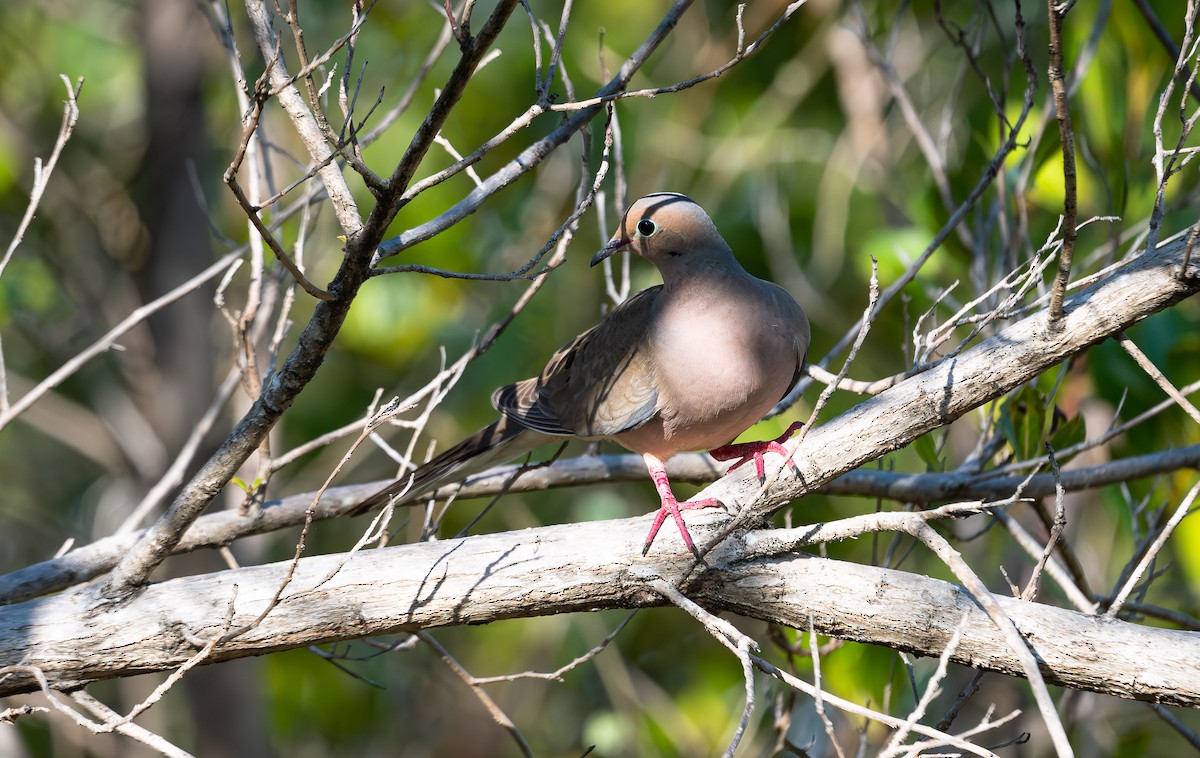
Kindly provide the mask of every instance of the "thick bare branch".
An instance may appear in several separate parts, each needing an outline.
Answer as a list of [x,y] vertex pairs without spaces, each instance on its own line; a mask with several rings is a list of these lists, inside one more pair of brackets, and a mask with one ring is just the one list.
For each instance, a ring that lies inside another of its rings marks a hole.
[[[537,615],[663,604],[652,584],[677,577],[691,567],[693,558],[680,544],[643,560],[637,552],[649,517],[556,526],[500,534],[360,551],[348,562],[343,554],[302,559],[281,603],[257,625],[215,647],[205,663],[363,636]],[[1020,667],[992,622],[962,587],[914,574],[794,554],[746,559],[737,540],[709,556],[710,567],[683,590],[711,611],[727,611],[807,629],[811,614],[817,632],[933,656],[940,656],[966,615],[964,630],[952,661],[1019,677]],[[79,591],[0,608],[0,697],[38,689],[30,668],[39,669],[57,690],[96,680],[178,668],[226,626],[241,627],[259,616],[290,566],[287,562],[165,581],[148,587],[125,603],[91,615],[87,594]],[[1188,706],[1200,705],[1200,687],[1193,673],[1200,665],[1200,640],[1194,634],[1137,626],[996,595],[995,600],[1033,648],[1048,682],[1124,697]],[[718,514],[699,513],[689,518],[693,530],[712,535]]]
[[[848,472],[819,489],[824,494],[869,497],[924,504],[953,500],[995,501],[1011,496],[1024,481],[1023,497],[1038,498],[1054,494],[1055,482],[1052,474],[1039,474],[1031,478],[957,472],[920,474],[864,469]],[[558,460],[553,466],[529,469],[513,481],[516,466],[501,467],[473,478],[461,488],[449,486],[437,492],[438,499],[492,497],[502,492],[523,492],[610,482],[645,482],[645,463],[636,455],[588,456]],[[85,582],[108,571],[130,550],[142,533],[130,533],[103,538],[46,561],[0,576],[0,604],[19,602]],[[276,531],[303,523],[314,494],[302,493],[266,503],[252,514],[224,511],[200,516],[174,549],[174,553],[224,546],[244,537]],[[1200,470],[1200,444],[1121,459],[1096,466],[1064,471],[1061,480],[1064,491],[1075,492],[1187,468]],[[339,518],[354,509],[362,500],[388,483],[389,479],[329,489],[313,512],[313,520]],[[721,476],[720,466],[705,454],[685,454],[669,460],[667,467],[671,481],[707,484]],[[406,504],[417,505],[415,492]]]

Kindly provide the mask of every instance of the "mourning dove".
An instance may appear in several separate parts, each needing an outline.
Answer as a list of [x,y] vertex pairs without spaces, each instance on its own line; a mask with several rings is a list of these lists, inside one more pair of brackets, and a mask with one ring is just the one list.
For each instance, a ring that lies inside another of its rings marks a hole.
[[708,450],[717,460],[739,459],[732,468],[754,459],[761,481],[765,451],[785,452],[781,444],[800,424],[795,424],[777,440],[736,444],[730,442],[760,419],[798,382],[811,333],[804,311],[783,288],[746,273],[702,207],[684,195],[660,191],[637,200],[627,211],[616,234],[591,260],[592,267],[620,250],[631,249],[656,266],[664,283],[639,292],[616,307],[608,317],[555,352],[539,376],[497,389],[491,399],[502,418],[365,500],[354,513],[381,506],[403,491],[418,495],[516,457],[546,443],[573,438],[610,439],[642,456],[662,502],[643,549],[645,555],[667,515],[672,516],[688,549],[698,554],[679,511],[721,505],[714,498],[679,503],[672,491],[663,462],[681,451]]

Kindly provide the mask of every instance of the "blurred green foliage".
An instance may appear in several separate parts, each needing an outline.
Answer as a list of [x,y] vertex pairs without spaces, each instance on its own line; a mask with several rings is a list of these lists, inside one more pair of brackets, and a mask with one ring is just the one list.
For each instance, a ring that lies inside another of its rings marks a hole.
[[[1016,60],[1012,5],[995,4],[998,34],[979,3],[837,3],[812,0],[755,55],[718,78],[674,94],[626,100],[618,106],[631,196],[664,189],[686,192],[706,207],[749,271],[789,286],[813,318],[812,359],[821,359],[866,307],[872,255],[885,288],[920,254],[950,215],[926,159],[857,34],[888,55],[942,157],[948,190],[957,203],[977,184],[1005,136],[985,87],[937,21],[965,30],[1011,124],[1020,112],[1024,75]],[[129,0],[17,2],[0,5],[0,47],[9,52],[0,73],[0,239],[10,240],[27,202],[34,157],[50,154],[65,95],[58,74],[85,78],[79,122],[35,221],[0,281],[0,328],[10,392],[18,396],[158,291],[153,286],[146,157],[157,103],[147,100],[148,50],[173,16]],[[144,330],[93,362],[20,423],[0,432],[0,554],[6,571],[52,555],[67,536],[84,541],[109,533],[178,452],[164,442],[159,460],[120,437],[140,428],[111,421],[141,415],[147,438],[170,439],[171,410],[153,399],[179,376],[155,366],[165,335]],[[743,706],[742,678],[737,662],[680,611],[641,611],[607,651],[555,681],[524,679],[485,688],[541,755],[695,755],[717,754],[727,745]],[[261,706],[251,726],[278,755],[517,755],[517,748],[464,685],[426,645],[387,654],[360,642],[337,667],[305,650],[272,655],[223,683]],[[1131,3],[1076,3],[1064,28],[1068,66],[1087,51],[1092,61],[1070,101],[1077,143],[1080,218],[1116,216],[1080,229],[1075,270],[1088,274],[1128,254],[1154,205],[1153,118],[1173,62]],[[321,371],[285,417],[272,442],[278,453],[361,417],[375,390],[402,397],[423,385],[446,357],[453,361],[512,306],[526,285],[397,274],[366,283]],[[878,321],[850,373],[863,380],[893,375],[911,366],[913,328],[945,289],[960,283],[924,324],[931,329],[1044,244],[1063,210],[1062,157],[1047,94],[1045,7],[1023,3],[1028,48],[1040,82],[1017,149],[964,225],[979,250],[954,233]],[[994,405],[885,458],[878,467],[899,471],[952,470],[971,455],[983,420],[997,424],[1008,443],[989,466],[1067,447],[1163,400],[1161,392],[1114,342],[1106,342]],[[610,173],[607,228],[589,213],[563,265],[496,347],[474,362],[426,428],[443,447],[491,420],[491,389],[538,372],[550,351],[596,321],[606,303],[599,275],[585,264],[613,227]],[[506,273],[521,265],[572,209],[581,138],[493,198],[478,213],[390,263],[419,263],[461,272]],[[198,91],[208,145],[175,180],[193,187],[214,257],[247,239],[247,224],[220,181],[242,133],[227,60],[194,6],[186,34],[205,35]],[[1132,507],[1178,503],[1195,474],[1181,473],[1070,497],[1066,536],[1096,593],[1107,593],[1159,512]],[[625,615],[602,612],[441,630],[434,635],[474,675],[554,670],[594,647]],[[435,4],[385,1],[375,6],[357,41],[351,81],[361,76],[360,117],[382,91],[381,113],[397,102],[445,23]],[[479,72],[442,134],[463,154],[497,133],[533,102],[534,60],[527,20],[519,9],[496,44],[503,53]],[[576,4],[562,54],[576,98],[586,97],[603,83],[597,55],[615,68],[660,20],[667,4],[623,1]],[[1083,755],[1172,755],[1184,742],[1142,705],[1078,693],[1063,712]],[[649,511],[656,500],[648,483],[508,496],[471,528],[476,534]],[[718,67],[733,55],[736,39],[732,4],[710,0],[691,9],[632,85],[661,87]],[[847,643],[821,660],[822,682],[834,694],[903,715],[915,703],[914,685],[895,651]],[[1129,331],[1132,338],[1179,385],[1195,379],[1200,362],[1200,311],[1187,302]],[[1162,553],[1145,601],[1197,615],[1200,526],[1190,517]],[[992,590],[1027,579],[1033,562],[1004,535],[974,519],[952,527]],[[159,704],[165,737],[205,754],[250,754],[246,743],[224,743],[193,702],[227,690],[197,689]],[[1174,408],[1125,433],[1086,459],[1092,462],[1200,442],[1197,426]],[[453,42],[405,113],[363,156],[377,172],[388,174],[456,60]],[[827,555],[949,578],[947,570],[910,541],[881,536],[827,547]],[[959,723],[977,720],[989,703],[1025,709],[1033,741],[1004,755],[1049,754],[1022,682],[989,674]],[[18,755],[89,755],[72,725],[21,720]],[[347,447],[343,440],[274,475],[269,496],[315,489]],[[299,2],[309,51],[325,49],[349,24],[347,3]],[[474,186],[461,174],[418,197],[395,218],[395,234],[443,212]],[[325,208],[308,236],[306,265],[319,284],[337,269],[340,234]],[[1168,186],[1165,233],[1194,224],[1198,182],[1189,166]],[[803,523],[893,507],[865,499],[805,498],[787,518]],[[773,698],[791,708],[783,689],[759,679],[760,704],[743,754],[770,754]],[[281,186],[291,180],[300,146],[277,111],[266,122]],[[824,756],[830,746],[808,700],[794,704],[791,741]],[[547,114],[475,166],[486,177],[559,122]],[[290,557],[295,529],[233,546],[247,564]],[[308,542],[313,552],[346,550],[363,526],[352,522],[319,525]],[[216,356],[215,384],[230,360],[228,328],[214,312],[207,342],[188,349]],[[364,448],[341,481],[389,477],[395,465]],[[815,387],[789,415],[754,427],[746,439],[773,437],[812,409]],[[746,7],[747,38],[755,37],[783,8],[774,0]],[[1184,1],[1162,0],[1153,7],[1176,41],[1183,36]],[[471,522],[483,504],[463,501],[449,511],[440,534],[451,536]],[[249,80],[264,70],[241,18],[235,29]],[[944,711],[972,672],[958,667],[935,705]],[[435,145],[417,173],[425,177],[453,160]],[[556,29],[560,5],[533,0],[531,9]],[[837,392],[822,415],[827,420],[860,400]],[[313,307],[300,295],[286,351]],[[211,452],[237,418],[232,410],[205,443]],[[179,571],[220,570],[220,560],[206,554]],[[634,288],[655,283],[653,271],[634,261]],[[1044,534],[1039,516],[1027,509],[1012,512],[1035,533]],[[301,221],[284,221],[280,238],[294,245]],[[360,208],[370,208],[372,194],[351,178]],[[846,741],[862,725],[835,715]],[[1174,145],[1179,119],[1165,119],[1164,141]],[[811,679],[812,661],[795,658],[797,674]],[[399,538],[420,532],[415,510]],[[246,286],[244,271],[233,278],[229,298]],[[1059,603],[1058,589],[1044,582],[1042,598]],[[917,662],[918,691],[933,667]],[[760,640],[762,624],[736,620]]]

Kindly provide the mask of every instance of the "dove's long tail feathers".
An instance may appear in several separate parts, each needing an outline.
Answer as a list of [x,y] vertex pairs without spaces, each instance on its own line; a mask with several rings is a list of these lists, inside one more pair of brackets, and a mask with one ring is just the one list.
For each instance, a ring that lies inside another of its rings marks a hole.
[[497,421],[443,452],[408,475],[394,482],[365,500],[350,513],[354,515],[385,505],[392,497],[405,493],[398,502],[409,502],[446,484],[460,481],[473,474],[481,472],[495,465],[507,462],[557,438],[529,429],[503,416]]

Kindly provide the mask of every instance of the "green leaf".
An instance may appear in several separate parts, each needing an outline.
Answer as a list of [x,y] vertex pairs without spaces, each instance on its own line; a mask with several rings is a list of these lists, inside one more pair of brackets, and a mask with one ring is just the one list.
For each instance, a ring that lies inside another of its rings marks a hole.
[[923,462],[928,466],[929,470],[939,472],[944,471],[945,466],[942,458],[938,455],[936,443],[933,438],[933,432],[921,436],[913,442],[913,448],[917,453]]
[[242,489],[247,495],[251,495],[258,491],[265,483],[264,477],[257,477],[253,483],[247,483],[242,479],[236,476],[231,478],[230,483]]
[[1019,459],[1028,459],[1042,454],[1042,445],[1046,420],[1044,395],[1031,386],[1025,386],[1005,403],[999,424],[1000,428]]
[[1056,452],[1084,441],[1086,437],[1086,430],[1083,418],[1078,415],[1062,423],[1052,434],[1049,443]]

